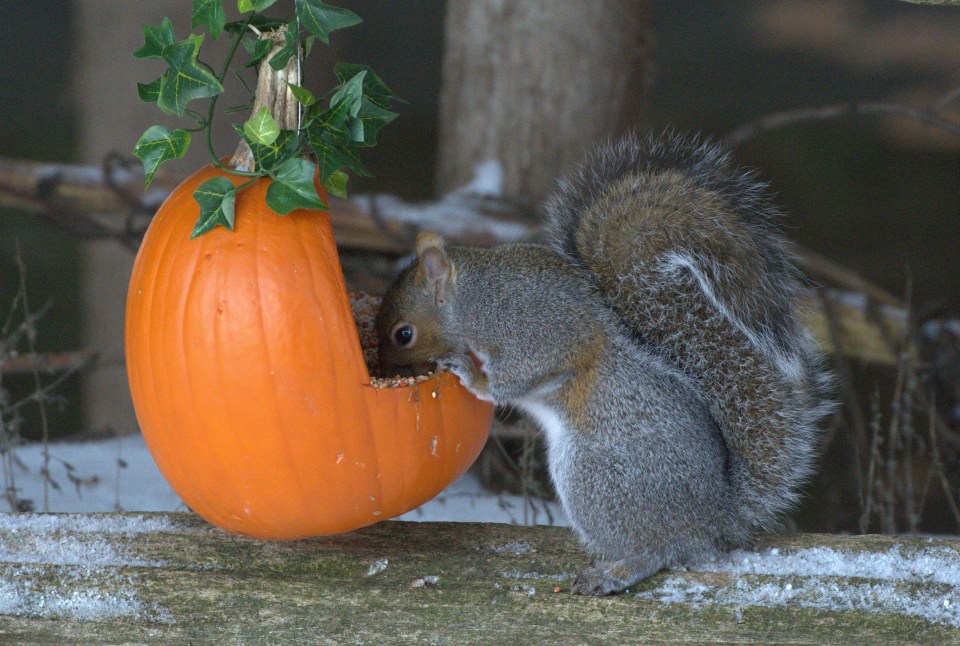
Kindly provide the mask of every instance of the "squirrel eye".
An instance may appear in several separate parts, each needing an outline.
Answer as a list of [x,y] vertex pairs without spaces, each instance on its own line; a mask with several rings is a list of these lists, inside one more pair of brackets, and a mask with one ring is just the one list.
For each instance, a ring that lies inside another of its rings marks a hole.
[[412,345],[416,338],[416,329],[411,325],[406,323],[402,323],[394,328],[392,335],[393,340],[397,347],[403,348]]

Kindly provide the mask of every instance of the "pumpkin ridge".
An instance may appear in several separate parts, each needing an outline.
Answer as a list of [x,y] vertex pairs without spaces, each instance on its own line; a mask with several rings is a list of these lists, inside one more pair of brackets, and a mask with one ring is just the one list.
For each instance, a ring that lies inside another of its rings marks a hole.
[[[165,234],[158,258],[168,258],[172,254],[174,262],[159,263],[156,271],[152,273],[154,280],[153,288],[150,293],[150,303],[156,304],[159,297],[159,321],[166,321],[172,318],[182,323],[182,317],[176,315],[176,311],[182,312],[183,303],[178,303],[175,307],[171,307],[167,296],[171,287],[176,285],[176,281],[170,279],[172,275],[178,268],[183,245],[178,245],[175,241],[176,234],[180,233],[176,225],[180,221],[175,212],[166,212],[157,222]],[[159,380],[155,383],[176,383],[169,380],[174,367],[170,357],[158,356],[158,348],[163,353],[169,345],[161,341],[169,328],[165,324],[159,327],[160,343],[147,344],[147,351],[155,368],[163,377],[164,381]],[[204,494],[202,487],[193,486],[192,479],[188,479],[196,502],[192,501],[187,505],[207,506],[211,503]],[[170,413],[168,407],[158,404],[153,414],[166,418]],[[183,472],[176,460],[165,460],[165,467]],[[154,337],[152,333],[158,330],[148,330],[149,339]],[[177,375],[177,379],[186,379],[187,375]],[[150,390],[158,395],[155,386]],[[186,369],[185,361],[182,367]],[[172,220],[174,224],[168,224]]]
[[[212,326],[213,357],[224,357],[229,351],[229,341],[224,338],[223,321],[219,316],[215,316]],[[238,418],[239,411],[234,410],[235,406],[225,405],[220,407],[219,414],[225,417],[228,428],[234,429],[237,434],[245,425],[244,421]],[[224,375],[225,366],[221,365],[213,371],[216,381],[215,387],[218,393],[225,393],[230,386]],[[223,283],[230,277],[226,272],[218,275],[214,283],[213,296],[218,299],[220,295],[227,292],[227,288]],[[234,482],[232,491],[243,491]],[[232,315],[228,310],[221,314],[226,317]],[[221,306],[218,300],[215,307],[219,308]]]
[[[324,292],[318,288],[316,277],[315,261],[301,236],[294,236],[301,252],[307,263],[307,274],[309,281],[309,292],[312,298],[316,298]],[[326,430],[316,429],[329,435],[336,431],[338,445],[342,446],[345,441],[343,431],[344,425],[340,408],[334,408],[332,412],[336,417],[336,423],[328,425]],[[340,387],[341,377],[338,362],[332,360],[330,368],[334,374],[333,384],[334,396],[334,401],[342,401],[342,392]],[[334,354],[330,339],[328,334],[323,334],[327,356],[332,359]],[[325,321],[328,317],[322,299],[317,300],[321,310],[321,316]],[[318,462],[317,468],[322,468]]]
[[[181,313],[180,316],[173,315],[178,327],[171,331],[171,336],[181,340],[176,345],[179,351],[179,367],[183,369],[183,374],[176,375],[176,380],[167,383],[184,383],[189,394],[189,403],[190,415],[194,419],[207,421],[202,412],[206,407],[200,405],[204,400],[203,394],[207,390],[203,384],[197,384],[196,376],[191,369],[191,358],[188,354],[192,344],[189,335],[188,317],[195,317],[194,311],[190,309],[194,293],[200,281],[194,279],[188,281],[187,289],[180,291],[181,297],[173,311]],[[195,275],[210,238],[200,238],[175,246],[176,251],[168,264],[181,269],[183,274],[191,273]],[[232,491],[238,490],[232,469],[224,468],[225,462],[219,451],[205,451],[207,470],[217,475],[208,477],[220,482],[222,487]],[[198,503],[209,509],[216,509],[215,502],[210,500],[202,487],[198,492]],[[174,362],[164,360],[165,372],[169,380],[169,368]],[[195,446],[197,441],[203,438],[193,437],[192,453],[196,453]],[[172,232],[178,228],[171,226],[171,241],[173,237]],[[164,343],[164,349],[168,348],[169,344]],[[213,429],[207,428],[207,434]],[[221,438],[217,437],[214,442]]]
[[[156,308],[155,300],[151,296],[157,288],[157,271],[147,271],[143,258],[138,256],[134,264],[131,286],[128,290],[127,301],[128,308],[135,302],[144,304],[137,308],[138,315],[127,314],[125,325],[125,340],[129,345],[129,340],[136,337],[146,339],[135,349],[128,347],[125,350],[128,374],[131,380],[131,391],[141,392],[148,402],[145,406],[135,407],[138,423],[141,427],[145,427],[146,417],[153,417],[161,409],[155,386],[146,386],[149,382],[148,377],[153,360],[144,349],[154,348],[152,329],[147,323],[153,319],[153,313]],[[161,233],[158,227],[154,226],[155,219],[148,228],[142,243],[159,247],[161,253],[165,250],[169,236],[156,242]],[[178,479],[183,472],[178,465],[172,465],[165,468],[165,473],[175,473]],[[138,354],[147,357],[138,361]],[[145,441],[149,443],[150,438],[145,434]]]
[[[155,270],[148,273],[153,282],[144,291],[148,304],[158,310],[156,318],[147,319],[140,332],[147,336],[147,342],[141,345],[150,367],[162,377],[153,381],[148,389],[154,401],[151,417],[162,419],[170,417],[170,410],[161,403],[162,396],[157,389],[160,384],[177,383],[170,381],[172,361],[168,358],[157,354],[167,347],[162,338],[169,328],[165,325],[153,326],[145,323],[152,320],[166,321],[171,318],[182,322],[182,317],[176,316],[175,312],[182,311],[182,302],[172,309],[167,296],[171,287],[177,284],[170,276],[178,269],[183,245],[176,244],[174,239],[178,229],[179,218],[176,207],[161,214],[151,223],[151,227],[159,236],[157,258],[167,258],[172,254],[174,262],[157,263]],[[187,505],[196,506],[209,506],[210,502],[204,494],[203,489],[194,484],[192,478],[185,477],[185,466],[174,459],[166,459],[168,452],[165,447],[161,447],[162,467],[169,477],[188,484],[189,490],[180,492],[181,498],[188,494],[194,498]],[[154,337],[159,333],[161,343],[157,343]],[[149,446],[152,438],[146,436]],[[186,377],[180,374],[180,380]]]
[[[260,278],[262,262],[261,253],[264,249],[260,247],[261,231],[264,224],[262,216],[254,222],[252,217],[247,224],[255,229],[252,236],[255,241],[252,251],[253,279],[257,289],[259,308],[258,324],[261,338],[268,338],[268,326],[265,320],[266,309],[264,297],[263,282]],[[285,376],[276,374],[276,360],[271,350],[272,344],[263,344],[262,353],[265,359],[268,372],[275,379],[270,379],[270,392],[273,402],[273,413],[281,427],[288,427],[287,410],[281,403],[282,397],[278,389],[278,379]],[[304,491],[302,475],[297,467],[297,461],[290,441],[297,435],[279,434],[274,443],[282,452],[286,463],[285,467],[293,475],[298,493]],[[303,516],[309,515],[309,506],[302,495],[296,495],[296,504]]]

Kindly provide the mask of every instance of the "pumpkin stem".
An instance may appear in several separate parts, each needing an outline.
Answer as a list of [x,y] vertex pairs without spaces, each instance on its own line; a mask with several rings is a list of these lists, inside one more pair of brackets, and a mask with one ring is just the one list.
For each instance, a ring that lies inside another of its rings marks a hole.
[[[287,83],[299,86],[301,82],[300,55],[292,56],[282,70],[277,71],[268,63],[286,44],[285,36],[286,26],[280,29],[260,34],[260,39],[269,39],[273,41],[273,46],[268,54],[261,60],[258,70],[258,81],[251,115],[266,107],[281,130],[299,130],[300,105]],[[249,145],[242,138],[235,152],[229,164],[238,170],[249,172],[254,171],[254,158]]]

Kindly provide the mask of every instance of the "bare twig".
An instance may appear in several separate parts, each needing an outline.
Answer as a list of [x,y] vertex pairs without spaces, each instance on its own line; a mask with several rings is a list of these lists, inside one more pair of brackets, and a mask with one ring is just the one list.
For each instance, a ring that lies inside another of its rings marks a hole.
[[[864,483],[863,462],[860,448],[866,445],[868,434],[867,424],[856,395],[856,387],[848,358],[844,353],[836,353],[836,371],[846,404],[852,418],[854,435],[851,439],[853,449],[854,469],[860,506],[863,510],[868,493],[867,488],[871,483]],[[842,347],[838,322],[835,308],[830,300],[826,298],[822,290],[817,289],[816,293],[820,302],[829,335],[830,341],[833,347]]]
[[44,353],[35,355],[0,357],[0,373],[11,375],[30,373],[34,371],[42,373],[52,373],[67,370],[77,370],[89,363],[98,354],[91,347],[75,351]]
[[722,143],[728,147],[735,148],[764,133],[798,123],[833,120],[852,115],[889,115],[909,118],[938,128],[955,136],[960,136],[960,123],[942,116],[939,107],[921,108],[899,104],[882,102],[852,102],[843,104],[838,104],[807,108],[802,108],[769,114],[737,128],[723,137]]
[[[29,357],[32,364],[31,372],[34,386],[34,393],[33,398],[37,404],[40,417],[41,435],[43,446],[43,469],[44,473],[49,473],[49,427],[45,397],[41,395],[43,389],[39,373],[36,367],[36,349],[35,345],[36,333],[36,327],[31,323],[28,327],[25,335]],[[15,260],[19,274],[20,296],[25,320],[32,322],[26,286],[26,267],[23,261],[18,241],[16,245]],[[48,486],[48,478],[44,476],[43,503],[43,511],[49,511]]]
[[[31,310],[26,285],[26,267],[18,244],[16,244],[14,260],[19,272],[19,285],[8,315],[0,332],[0,375],[24,374],[32,378],[33,392],[17,401],[11,401],[9,393],[0,386],[0,457],[2,461],[4,495],[12,510],[29,511],[33,509],[32,501],[19,498],[14,475],[16,468],[25,468],[16,457],[15,450],[20,443],[20,428],[23,422],[21,410],[35,404],[39,414],[43,461],[40,471],[43,480],[44,510],[49,509],[49,486],[59,489],[59,485],[50,477],[49,424],[47,406],[55,389],[93,357],[95,353],[91,350],[44,354],[38,353],[36,349],[37,322],[50,307],[49,303],[35,311]],[[60,373],[56,378],[44,384],[41,374]],[[17,348],[26,346],[26,353],[18,353]]]
[[871,436],[869,453],[870,457],[865,483],[865,500],[862,506],[859,524],[861,533],[866,533],[869,528],[870,520],[875,502],[876,478],[876,472],[877,466],[880,461],[881,427],[881,414],[879,400],[879,393],[875,392],[871,400],[871,418],[869,426]]
[[960,99],[960,85],[947,93],[933,105],[933,109],[938,112],[943,110],[958,99]]
[[935,472],[957,527],[960,528],[960,508],[951,490],[943,468],[943,463],[939,452],[938,437],[934,421],[936,418],[932,405],[929,418],[930,422],[928,426],[928,435],[931,446],[931,451],[933,462],[932,468]]
[[898,365],[893,397],[891,407],[891,417],[887,430],[885,440],[886,445],[885,474],[883,497],[885,504],[885,512],[881,517],[881,526],[883,533],[896,533],[896,492],[898,453],[900,447],[898,442],[901,413],[901,405],[906,377],[907,364],[905,360],[901,360]]
[[793,253],[799,266],[808,276],[814,280],[831,284],[839,288],[864,295],[871,301],[895,308],[903,308],[903,301],[887,291],[821,254],[800,245],[793,244]]

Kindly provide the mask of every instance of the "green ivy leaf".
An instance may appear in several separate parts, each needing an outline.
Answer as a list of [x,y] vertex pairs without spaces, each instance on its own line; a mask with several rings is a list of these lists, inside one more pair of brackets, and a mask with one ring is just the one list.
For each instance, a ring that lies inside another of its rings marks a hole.
[[269,60],[269,64],[274,70],[281,71],[295,54],[296,50],[286,45],[276,52]]
[[262,107],[258,112],[243,124],[243,132],[249,144],[271,145],[276,140],[280,133],[280,129],[270,112],[266,107]]
[[187,103],[194,99],[214,96],[223,92],[223,86],[214,75],[197,65],[197,54],[203,39],[202,35],[191,35],[187,39],[170,44],[163,49],[162,57],[171,67],[161,78],[161,84],[157,106],[166,113],[182,116]]
[[347,198],[347,192],[346,187],[349,177],[344,171],[336,170],[329,177],[325,184],[328,194],[345,199]]
[[351,97],[343,97],[336,104],[332,104],[327,110],[319,111],[316,105],[308,112],[307,121],[305,125],[308,133],[312,131],[318,134],[322,131],[327,131],[341,138],[349,138],[349,128],[348,124],[350,107],[353,100]]
[[334,71],[342,85],[362,72],[366,73],[363,77],[363,96],[373,103],[385,109],[390,109],[391,101],[399,99],[374,72],[368,65],[349,63],[339,63],[334,66]]
[[357,117],[356,122],[363,124],[363,128],[359,138],[354,139],[358,146],[369,147],[377,145],[377,135],[380,129],[392,121],[398,116],[397,113],[390,111],[368,101],[363,101]]
[[277,1],[275,0],[238,0],[238,8],[239,12],[244,13],[252,11],[260,12],[269,7]]
[[310,91],[300,86],[287,82],[287,85],[298,102],[307,107],[309,107],[316,103],[316,98]]
[[209,34],[215,39],[219,37],[226,23],[226,15],[222,4],[222,0],[193,0],[192,15],[192,29],[201,26],[205,26]]
[[154,125],[147,129],[136,143],[133,154],[143,162],[145,174],[145,189],[149,186],[159,166],[170,159],[183,157],[191,141],[191,134],[184,130],[178,129],[171,131],[164,126]]
[[190,236],[192,239],[218,226],[223,226],[232,231],[234,227],[236,188],[232,182],[224,177],[215,177],[206,181],[197,188],[193,195],[200,208],[200,215]]
[[343,100],[348,100],[349,116],[356,117],[359,112],[361,101],[363,97],[363,78],[367,72],[364,71],[359,73],[346,82],[342,84],[330,99],[330,104],[332,105]]
[[281,164],[292,157],[297,153],[299,145],[299,136],[295,130],[282,130],[276,140],[268,145],[250,144],[257,170],[265,172],[272,172]]
[[327,5],[320,0],[295,0],[296,14],[301,24],[318,39],[325,44],[329,44],[329,33],[335,30],[359,24],[363,20],[351,11],[338,7]]
[[379,106],[372,103],[365,102],[360,109],[360,113],[357,116],[357,120],[363,123],[363,135],[360,139],[356,140],[358,146],[368,147],[377,145],[377,133],[386,125],[397,118],[397,113],[389,110],[385,110]]
[[247,52],[250,54],[250,59],[245,63],[244,67],[250,67],[257,64],[272,48],[272,41],[268,39],[260,39],[246,38],[242,40],[242,44]]
[[355,152],[346,140],[325,129],[312,125],[308,130],[308,139],[311,147],[317,159],[321,184],[325,184],[336,170],[347,167],[361,177],[370,175]]
[[342,63],[335,66],[335,72],[342,83],[340,92],[346,91],[350,86],[350,94],[356,96],[359,92],[350,84],[355,84],[358,76],[362,82],[360,97],[350,114],[358,120],[350,124],[351,140],[359,146],[368,147],[377,145],[377,133],[399,115],[388,109],[397,98],[381,79],[366,65]]
[[141,101],[149,103],[154,103],[158,100],[159,96],[161,82],[162,78],[159,78],[148,84],[137,83],[138,94]]
[[354,144],[362,143],[364,140],[364,125],[363,121],[357,118],[353,118],[348,121],[349,139]]
[[143,29],[145,41],[144,45],[134,52],[133,56],[137,58],[161,58],[163,50],[165,47],[174,43],[175,39],[171,21],[165,17],[159,27],[143,26]]
[[268,187],[265,200],[267,205],[278,214],[285,215],[298,208],[305,208],[327,210],[327,206],[319,196],[313,182],[316,167],[312,162],[295,156],[277,167],[272,175],[274,180]]
[[280,164],[297,154],[299,146],[299,137],[296,130],[281,130],[276,140],[269,144],[259,144],[251,140],[240,126],[234,125],[234,129],[249,145],[255,161],[255,171],[260,172],[271,172]]

